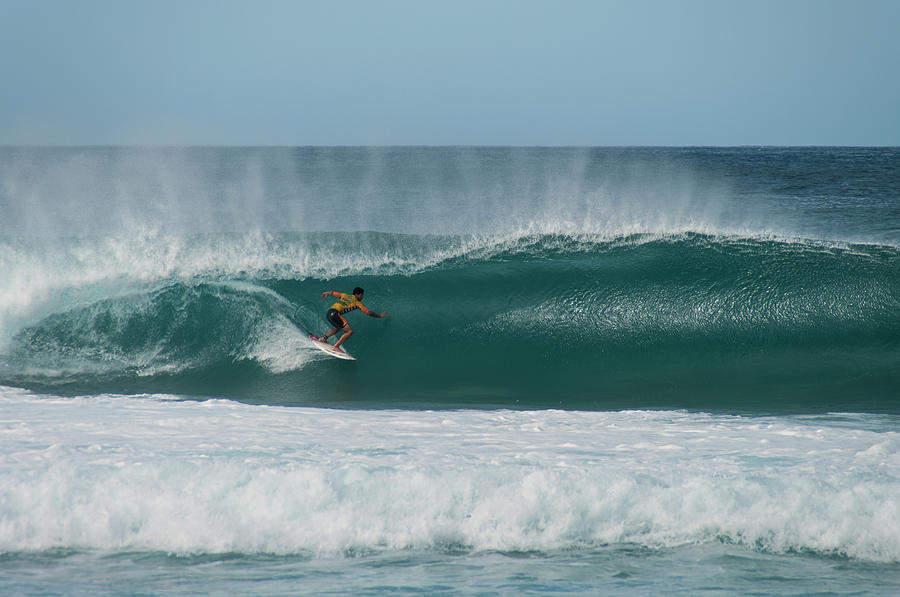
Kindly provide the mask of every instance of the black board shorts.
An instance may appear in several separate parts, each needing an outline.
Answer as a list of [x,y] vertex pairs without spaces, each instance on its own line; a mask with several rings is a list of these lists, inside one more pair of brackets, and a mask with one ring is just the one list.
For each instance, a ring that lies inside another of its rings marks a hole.
[[338,328],[342,328],[346,326],[347,322],[340,314],[338,310],[331,308],[326,312],[326,318],[334,327]]

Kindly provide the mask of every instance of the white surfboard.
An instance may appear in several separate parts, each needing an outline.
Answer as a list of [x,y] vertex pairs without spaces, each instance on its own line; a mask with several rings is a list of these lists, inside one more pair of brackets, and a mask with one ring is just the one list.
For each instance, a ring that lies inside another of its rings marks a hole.
[[314,347],[327,354],[334,357],[345,360],[355,360],[357,359],[345,351],[335,351],[331,345],[326,342],[319,341],[317,336],[310,334],[309,337]]

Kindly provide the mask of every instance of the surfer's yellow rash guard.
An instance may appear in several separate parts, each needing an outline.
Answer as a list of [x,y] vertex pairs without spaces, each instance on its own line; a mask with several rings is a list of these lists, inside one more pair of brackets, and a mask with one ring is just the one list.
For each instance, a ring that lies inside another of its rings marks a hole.
[[365,307],[362,302],[356,299],[355,295],[331,291],[327,293],[340,299],[329,308],[339,311],[338,312],[342,315],[348,312],[358,309],[367,315],[372,315],[372,312]]

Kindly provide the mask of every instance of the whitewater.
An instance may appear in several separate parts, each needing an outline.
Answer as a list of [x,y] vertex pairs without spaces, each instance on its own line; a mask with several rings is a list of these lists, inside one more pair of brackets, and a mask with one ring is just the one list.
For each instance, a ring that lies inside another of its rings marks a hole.
[[[626,593],[897,594],[900,579],[900,151],[881,148],[5,148],[0,148],[0,586],[2,594],[380,594],[406,591],[471,594]],[[364,286],[368,307],[392,314],[384,320],[353,319],[355,364],[332,360],[309,346],[305,331],[325,332],[323,290],[346,290]]]

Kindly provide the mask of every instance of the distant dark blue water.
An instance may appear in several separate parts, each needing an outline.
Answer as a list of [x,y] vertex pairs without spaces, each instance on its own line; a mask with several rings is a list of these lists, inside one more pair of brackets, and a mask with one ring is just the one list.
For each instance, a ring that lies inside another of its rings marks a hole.
[[[695,592],[701,589],[778,594],[818,591],[896,593],[900,579],[900,438],[900,149],[887,148],[5,148],[0,151],[0,588],[5,593],[130,594],[139,585],[156,594],[200,590],[264,594],[346,592]],[[309,346],[305,331],[325,332],[323,290],[346,291],[365,286],[368,307],[391,314],[384,320],[348,315],[357,332],[346,345],[358,362],[332,360]]]

